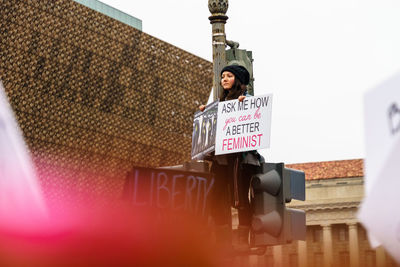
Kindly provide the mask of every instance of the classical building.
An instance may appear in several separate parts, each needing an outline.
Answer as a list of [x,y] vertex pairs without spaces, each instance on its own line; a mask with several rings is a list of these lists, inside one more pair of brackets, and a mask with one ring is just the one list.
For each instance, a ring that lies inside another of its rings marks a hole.
[[281,246],[269,247],[265,255],[261,256],[251,256],[246,261],[249,266],[300,267],[344,267],[348,266],[355,267],[387,267],[398,266],[382,247],[375,249],[370,247],[366,231],[357,219],[357,211],[364,194],[363,163],[362,159],[296,164],[287,165],[287,167],[304,171],[306,175],[306,201],[293,201],[288,205],[292,208],[302,209],[306,211],[307,236],[305,241],[297,241],[290,244]]

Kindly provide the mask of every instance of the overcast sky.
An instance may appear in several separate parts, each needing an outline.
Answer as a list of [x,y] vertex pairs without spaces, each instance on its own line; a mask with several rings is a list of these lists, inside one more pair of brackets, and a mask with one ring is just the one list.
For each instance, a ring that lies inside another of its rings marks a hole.
[[[399,71],[400,67],[400,1],[394,0],[283,0],[278,1],[262,0],[230,0],[227,14],[229,18],[226,25],[227,39],[240,42],[240,48],[253,51],[255,86],[256,95],[273,93],[271,148],[260,151],[270,162],[294,163],[365,158],[363,103],[364,93]],[[205,59],[212,61],[211,30],[207,0],[131,0],[127,1],[103,0],[103,2],[142,20],[143,31],[149,34]]]

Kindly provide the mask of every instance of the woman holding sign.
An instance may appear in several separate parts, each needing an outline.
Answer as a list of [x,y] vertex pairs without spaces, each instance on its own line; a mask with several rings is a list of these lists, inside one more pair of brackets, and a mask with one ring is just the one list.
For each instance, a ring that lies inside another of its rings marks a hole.
[[[237,248],[245,250],[249,248],[248,239],[252,216],[251,206],[248,198],[251,177],[255,174],[259,172],[260,163],[263,161],[262,156],[255,151],[243,152],[214,156],[212,160],[211,172],[216,175],[215,197],[219,198],[214,201],[212,214],[218,229],[216,234],[217,238],[217,242],[231,244],[231,224],[232,220],[229,202],[238,210],[239,224],[238,228],[239,244]],[[228,65],[221,70],[221,85],[224,89],[219,100],[222,101],[238,99],[239,101],[243,101],[247,95],[247,86],[250,80],[250,75],[245,67],[238,65]],[[199,107],[202,112],[205,108],[204,105]]]

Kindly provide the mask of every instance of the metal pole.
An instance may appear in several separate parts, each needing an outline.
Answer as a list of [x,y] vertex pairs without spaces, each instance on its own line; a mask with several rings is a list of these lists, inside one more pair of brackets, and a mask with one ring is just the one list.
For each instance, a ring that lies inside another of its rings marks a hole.
[[223,89],[220,84],[220,72],[226,63],[225,47],[226,45],[225,24],[228,18],[226,15],[225,15],[228,9],[228,0],[208,0],[208,8],[212,15],[209,18],[210,22],[212,25],[212,36],[213,58],[213,70],[214,74],[213,83],[213,100],[217,100],[221,94]]

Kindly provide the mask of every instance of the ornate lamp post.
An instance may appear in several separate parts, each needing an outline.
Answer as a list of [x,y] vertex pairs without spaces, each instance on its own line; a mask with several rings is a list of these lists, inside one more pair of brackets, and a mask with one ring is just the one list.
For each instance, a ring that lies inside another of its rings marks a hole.
[[220,72],[226,63],[225,47],[226,45],[225,24],[228,18],[226,15],[225,15],[228,9],[228,0],[208,0],[208,8],[212,15],[209,18],[210,22],[212,25],[212,36],[213,58],[213,70],[214,74],[213,83],[213,100],[218,99],[222,91],[222,88],[220,84]]

